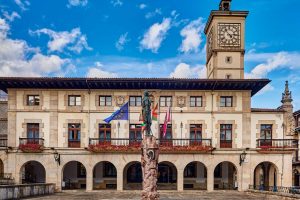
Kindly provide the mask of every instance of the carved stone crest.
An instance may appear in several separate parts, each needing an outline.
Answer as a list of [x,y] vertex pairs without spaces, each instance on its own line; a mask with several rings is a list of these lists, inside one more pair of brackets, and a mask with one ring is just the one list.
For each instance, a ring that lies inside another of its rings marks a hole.
[[186,97],[182,96],[178,96],[180,97],[177,97],[177,105],[181,108],[186,106]]
[[125,101],[125,97],[123,96],[117,96],[116,99],[116,103],[118,106],[122,106],[123,105]]

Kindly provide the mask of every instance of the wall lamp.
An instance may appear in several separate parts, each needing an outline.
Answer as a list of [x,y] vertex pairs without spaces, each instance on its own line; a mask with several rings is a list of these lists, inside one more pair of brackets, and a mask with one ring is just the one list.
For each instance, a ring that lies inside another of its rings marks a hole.
[[243,153],[240,154],[240,162],[239,163],[241,167],[242,163],[244,163],[246,158],[246,156],[247,154],[244,150]]
[[55,161],[59,164],[57,165],[60,165],[60,154],[53,148],[50,149],[54,150],[54,157]]

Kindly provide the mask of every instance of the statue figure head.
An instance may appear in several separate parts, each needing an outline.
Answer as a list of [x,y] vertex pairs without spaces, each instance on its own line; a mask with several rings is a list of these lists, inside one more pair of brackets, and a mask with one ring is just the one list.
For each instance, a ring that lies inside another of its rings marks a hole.
[[146,90],[145,89],[144,94],[145,98],[147,96],[148,97],[149,96],[149,92]]

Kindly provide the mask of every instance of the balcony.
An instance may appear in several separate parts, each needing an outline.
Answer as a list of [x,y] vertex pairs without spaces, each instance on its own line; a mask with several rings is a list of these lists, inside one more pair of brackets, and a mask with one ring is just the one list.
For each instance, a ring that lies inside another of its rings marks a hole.
[[80,140],[76,139],[69,139],[68,142],[68,147],[73,148],[80,148],[80,142],[81,144]]
[[44,149],[44,139],[42,138],[19,138],[19,149],[24,152],[31,153],[38,153],[43,151]]
[[298,148],[298,140],[294,139],[257,139],[257,143],[256,147],[259,148],[259,151],[279,151],[294,150]]
[[[108,139],[90,138],[89,141],[89,151],[98,153],[103,152],[119,152],[134,153],[138,153],[141,151],[142,143],[142,139],[115,138]],[[191,139],[158,139],[157,141],[159,145],[161,153],[193,153],[206,152],[212,149],[211,143],[211,139],[197,139],[199,140]]]

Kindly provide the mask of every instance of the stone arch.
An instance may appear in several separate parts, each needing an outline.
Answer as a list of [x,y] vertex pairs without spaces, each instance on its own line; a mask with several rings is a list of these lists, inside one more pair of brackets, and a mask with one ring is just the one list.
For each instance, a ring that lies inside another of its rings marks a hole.
[[269,161],[265,161],[263,162],[262,162],[257,165],[256,166],[254,170],[254,176],[253,185],[258,188],[264,190],[269,190],[270,187],[275,187],[277,186],[279,177],[278,174],[279,171],[277,166],[273,163]]
[[293,186],[295,186],[299,187],[300,185],[300,173],[298,169],[294,169],[293,172]]
[[81,163],[83,162],[75,161],[74,160],[66,163],[62,168],[62,189],[86,189],[86,181],[87,171],[86,167]]
[[238,189],[238,172],[237,168],[235,164],[229,161],[223,161],[216,165],[214,169],[214,189],[219,189],[234,190]]
[[97,163],[96,163],[93,169],[93,189],[117,189],[117,170],[114,164],[108,161],[101,161]]
[[123,171],[123,188],[126,190],[131,190],[133,189],[137,190],[141,190],[142,188],[142,171],[141,162],[136,161],[132,161],[128,163],[127,163],[124,168]]
[[177,180],[178,172],[176,166],[172,162],[166,161],[161,161],[163,162],[159,162],[158,167],[158,189],[161,190],[177,190]]
[[33,160],[29,161],[28,161],[21,166],[20,171],[20,183],[24,184],[25,183],[46,183],[46,171],[44,166],[40,162]]
[[197,161],[192,161],[185,166],[183,174],[184,186],[182,187],[186,190],[190,189],[197,190],[206,190],[207,188],[207,168],[204,163]]

